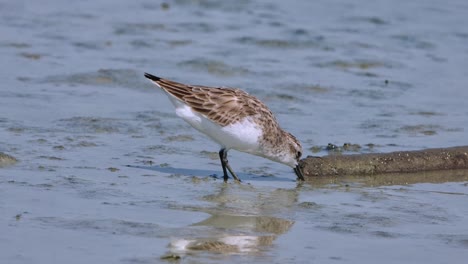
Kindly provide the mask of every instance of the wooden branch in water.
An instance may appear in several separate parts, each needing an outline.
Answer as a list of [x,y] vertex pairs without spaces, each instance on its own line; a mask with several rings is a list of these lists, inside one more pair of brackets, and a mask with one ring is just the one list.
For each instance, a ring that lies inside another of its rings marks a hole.
[[365,154],[343,155],[330,155],[322,157],[315,157],[309,156],[301,161],[300,164],[305,177],[323,176],[368,175],[372,175],[390,173],[404,173],[441,170],[468,169],[468,146],[459,146],[461,147],[444,148],[428,149],[416,151],[402,151],[389,153]]

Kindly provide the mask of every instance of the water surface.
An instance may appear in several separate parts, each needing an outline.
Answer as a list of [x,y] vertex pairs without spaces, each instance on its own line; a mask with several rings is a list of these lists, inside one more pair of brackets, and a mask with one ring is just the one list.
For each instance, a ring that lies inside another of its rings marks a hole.
[[468,4],[464,1],[335,1],[234,1],[93,1],[69,2],[49,1],[0,1],[0,53],[2,65],[0,91],[0,150],[20,160],[16,165],[0,168],[0,263],[153,263],[176,260],[192,263],[231,263],[248,262],[271,263],[402,263],[464,263],[468,256],[467,174],[463,172],[439,172],[379,179],[358,177],[317,179],[304,184],[297,184],[291,169],[264,159],[231,151],[230,162],[244,182],[240,184],[222,182],[216,144],[194,130],[176,116],[167,97],[143,77],[143,71],[185,83],[240,87],[264,101],[277,116],[282,126],[300,139],[307,155],[326,155],[327,143],[360,145],[347,153],[380,152],[466,145],[468,117],[467,99],[468,67]]

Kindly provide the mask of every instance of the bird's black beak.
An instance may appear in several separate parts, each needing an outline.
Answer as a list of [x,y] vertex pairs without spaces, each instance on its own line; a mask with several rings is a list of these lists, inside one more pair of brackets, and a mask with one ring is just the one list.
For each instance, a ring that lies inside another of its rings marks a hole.
[[300,168],[299,163],[294,169],[294,171],[296,174],[299,180],[303,181],[305,180],[302,172]]

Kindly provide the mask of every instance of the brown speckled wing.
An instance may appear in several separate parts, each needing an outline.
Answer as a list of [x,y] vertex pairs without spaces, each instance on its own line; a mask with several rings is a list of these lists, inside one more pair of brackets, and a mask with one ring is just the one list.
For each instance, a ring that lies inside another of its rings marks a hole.
[[179,99],[191,107],[198,113],[202,114],[221,126],[225,126],[237,122],[246,117],[260,114],[257,116],[267,117],[272,124],[270,125],[277,125],[276,120],[270,110],[260,101],[256,98],[239,89],[225,88],[216,88],[204,86],[192,85],[187,85],[154,76],[146,73],[145,76],[155,82],[167,92]]

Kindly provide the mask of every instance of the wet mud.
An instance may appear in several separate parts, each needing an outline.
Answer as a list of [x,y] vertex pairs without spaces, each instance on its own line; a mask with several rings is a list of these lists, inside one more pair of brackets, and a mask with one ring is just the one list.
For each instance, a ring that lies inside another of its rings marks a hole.
[[[386,153],[466,145],[468,126],[467,98],[468,22],[466,1],[455,0],[444,3],[423,0],[390,2],[380,1],[202,1],[180,0],[166,2],[113,0],[69,2],[50,0],[45,4],[41,1],[0,1],[0,48],[2,71],[0,92],[0,263],[18,264],[33,263],[158,263],[162,262],[203,263],[465,263],[468,258],[468,198],[466,172],[458,170],[432,171],[404,174],[309,177],[305,183],[297,183],[291,168],[262,158],[232,151],[229,157],[230,164],[242,180],[242,184],[224,183],[218,155],[219,147],[176,116],[168,98],[144,78],[143,73],[149,72],[185,83],[242,88],[268,104],[284,129],[295,135],[304,146],[304,156],[313,156]],[[350,161],[349,168],[356,169],[357,163]]]
[[7,154],[0,152],[0,167],[3,167],[15,164],[17,161],[17,159]]

